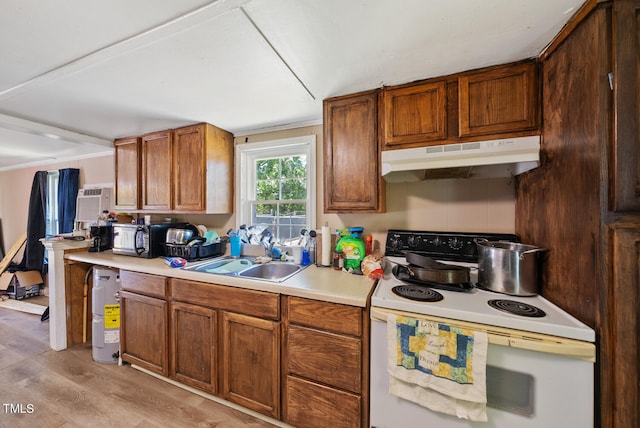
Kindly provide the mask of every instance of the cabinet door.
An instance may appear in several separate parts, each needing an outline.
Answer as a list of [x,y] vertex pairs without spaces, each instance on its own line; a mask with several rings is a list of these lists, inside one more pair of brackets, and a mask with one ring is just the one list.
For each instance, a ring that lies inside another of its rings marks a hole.
[[529,62],[513,65],[496,67],[489,70],[461,75],[458,80],[459,96],[459,119],[460,123],[459,132],[461,137],[498,133],[504,133],[534,129],[538,127],[538,100],[537,67],[535,62]]
[[123,291],[121,291],[121,351],[123,360],[140,366],[154,372],[167,376],[168,372],[168,316],[167,301]]
[[136,137],[115,140],[114,144],[115,152],[115,208],[121,210],[135,210],[140,208],[140,139]]
[[439,81],[414,86],[383,90],[384,144],[387,148],[406,143],[426,142],[445,139],[447,135],[447,120],[446,81]]
[[204,142],[204,125],[196,125],[174,130],[173,139],[173,162],[174,170],[173,189],[174,211],[204,211],[206,207],[205,195],[206,159],[206,148]]
[[600,362],[602,367],[615,366],[615,370],[601,369],[603,388],[611,393],[607,409],[616,409],[612,412],[605,412],[606,416],[612,418],[611,427],[625,427],[636,426],[640,417],[640,357],[640,320],[638,316],[638,303],[640,299],[640,226],[636,225],[628,227],[623,226],[613,227],[613,275],[611,289],[608,294],[612,300],[606,307],[608,311],[603,316],[604,322],[608,324],[607,333],[602,339],[604,343],[605,360]]
[[217,393],[217,326],[216,317],[217,311],[199,306],[176,302],[171,305],[171,353],[170,376],[178,381],[214,394]]
[[142,209],[147,210],[155,210],[166,211],[171,210],[172,194],[173,185],[172,178],[172,137],[170,131],[163,131],[142,136],[141,147],[142,171]]
[[276,419],[280,418],[280,323],[228,312],[223,312],[223,397],[227,400]]
[[640,67],[639,53],[640,49],[640,2],[632,0],[614,1],[613,26],[613,70],[614,122],[614,147],[612,151],[613,159],[610,165],[611,187],[609,196],[611,209],[617,211],[640,211]]
[[384,208],[384,191],[382,179],[379,171],[377,119],[378,92],[374,91],[355,95],[324,100],[324,195],[325,213],[351,212],[382,212]]
[[[87,272],[94,266],[90,264],[64,259],[65,279],[66,328],[67,347],[82,343],[92,343],[92,321],[91,316],[84,316],[83,308],[92,308],[92,287],[93,279],[91,275],[87,276]],[[87,288],[85,288],[85,277],[87,280]]]
[[363,426],[361,420],[362,397],[358,395],[328,387],[324,385],[295,377],[288,376],[286,386],[286,401],[284,407],[284,422],[298,427],[315,428],[354,428]]

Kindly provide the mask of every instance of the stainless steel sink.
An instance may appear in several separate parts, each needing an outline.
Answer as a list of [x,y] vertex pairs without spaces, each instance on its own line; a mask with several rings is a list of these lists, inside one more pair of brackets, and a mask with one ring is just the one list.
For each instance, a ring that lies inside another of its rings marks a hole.
[[252,259],[244,258],[234,258],[226,257],[223,259],[217,259],[184,268],[187,270],[192,270],[196,271],[222,275],[231,274],[244,270],[256,264]]
[[287,262],[274,261],[266,264],[257,264],[254,257],[248,257],[234,258],[228,256],[220,258],[185,267],[183,269],[212,274],[242,277],[244,278],[255,279],[273,282],[282,282],[302,270],[304,267]]
[[262,264],[257,264],[247,269],[238,272],[238,276],[273,281],[283,281],[301,270],[301,266],[289,263],[275,262],[274,263]]

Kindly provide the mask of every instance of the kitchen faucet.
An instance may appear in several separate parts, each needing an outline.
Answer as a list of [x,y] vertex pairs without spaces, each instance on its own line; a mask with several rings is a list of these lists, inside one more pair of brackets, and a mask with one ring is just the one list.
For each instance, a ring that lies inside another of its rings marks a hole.
[[263,238],[262,243],[265,248],[265,256],[268,257],[272,257],[272,253],[275,242],[271,240],[264,239]]

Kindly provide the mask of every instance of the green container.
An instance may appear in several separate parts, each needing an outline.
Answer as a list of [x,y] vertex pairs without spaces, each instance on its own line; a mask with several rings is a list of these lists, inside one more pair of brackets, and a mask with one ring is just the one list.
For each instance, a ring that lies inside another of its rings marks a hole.
[[365,256],[365,244],[362,239],[349,235],[343,235],[337,243],[336,246],[336,251],[342,251],[344,255],[344,268],[360,269],[360,265]]

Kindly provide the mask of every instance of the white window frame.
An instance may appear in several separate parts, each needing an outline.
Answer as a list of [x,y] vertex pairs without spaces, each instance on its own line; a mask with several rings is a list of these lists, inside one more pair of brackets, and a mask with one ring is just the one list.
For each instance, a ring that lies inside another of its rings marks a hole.
[[58,194],[59,172],[58,170],[54,170],[50,171],[47,171],[47,182],[46,205],[46,236],[53,236],[58,234]]
[[288,156],[304,155],[307,159],[307,195],[306,199],[307,213],[307,229],[313,229],[316,222],[316,135],[311,135],[253,143],[238,144],[235,148],[235,179],[237,192],[236,201],[236,230],[241,224],[251,225],[251,210],[250,201],[255,200],[256,177],[255,165],[256,159],[261,159]]

